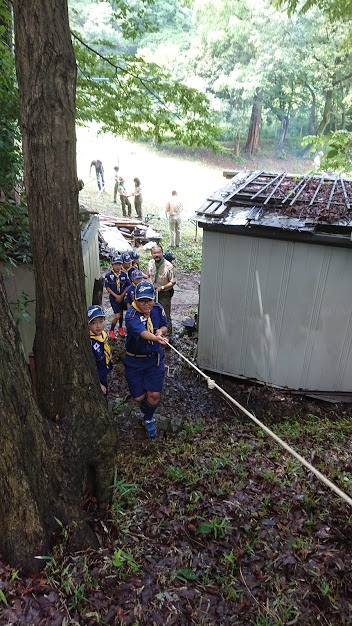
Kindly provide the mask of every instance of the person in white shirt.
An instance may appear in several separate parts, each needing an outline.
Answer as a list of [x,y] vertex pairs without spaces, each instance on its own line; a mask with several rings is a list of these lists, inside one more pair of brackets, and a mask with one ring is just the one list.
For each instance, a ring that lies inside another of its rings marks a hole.
[[174,269],[172,263],[165,259],[162,246],[160,244],[156,244],[151,249],[151,255],[152,257],[148,265],[148,279],[154,286],[156,293],[156,299],[163,306],[168,322],[168,329],[167,334],[170,339],[172,332],[171,307],[171,301],[174,291],[173,287],[176,283],[174,276]]
[[170,247],[179,247],[181,240],[181,214],[183,209],[183,205],[178,196],[177,191],[173,190],[170,199],[167,203],[165,209],[167,215],[169,220],[170,240]]

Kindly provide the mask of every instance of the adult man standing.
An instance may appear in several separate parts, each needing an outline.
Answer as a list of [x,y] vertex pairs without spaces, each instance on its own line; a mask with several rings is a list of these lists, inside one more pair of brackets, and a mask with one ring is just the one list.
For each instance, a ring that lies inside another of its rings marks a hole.
[[92,161],[90,167],[89,176],[91,173],[92,167],[94,166],[96,174],[97,184],[99,191],[105,191],[104,170],[103,164],[101,160],[97,159]]
[[170,338],[172,334],[171,305],[171,300],[173,293],[173,288],[176,283],[174,276],[174,271],[172,263],[166,260],[163,255],[163,249],[161,245],[156,245],[151,248],[152,258],[149,263],[148,268],[148,280],[153,283],[157,296],[157,301],[163,306],[168,322],[168,334]]
[[128,213],[128,217],[131,218],[131,204],[128,198],[128,194],[124,184],[125,180],[121,177],[119,177],[118,182],[118,191],[120,198],[123,216],[126,216],[126,206]]
[[166,213],[169,217],[170,243],[170,247],[179,247],[181,239],[181,213],[183,209],[183,206],[179,198],[176,190],[173,190],[170,200],[167,203],[165,209]]
[[119,179],[119,173],[118,175],[119,170],[119,166],[115,166],[114,169],[115,174],[114,175],[115,180],[114,189],[114,197],[113,202],[116,203],[117,203],[117,198]]

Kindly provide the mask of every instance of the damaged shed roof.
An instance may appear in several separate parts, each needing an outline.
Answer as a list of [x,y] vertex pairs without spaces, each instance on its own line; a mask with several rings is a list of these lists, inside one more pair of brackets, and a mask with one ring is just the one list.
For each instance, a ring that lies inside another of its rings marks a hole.
[[234,231],[239,234],[305,240],[332,245],[352,246],[351,236],[352,226],[352,180],[340,176],[320,175],[308,173],[304,176],[296,176],[285,173],[270,173],[263,171],[242,171],[233,176],[229,184],[211,195],[195,214],[194,218],[202,227],[217,230]]

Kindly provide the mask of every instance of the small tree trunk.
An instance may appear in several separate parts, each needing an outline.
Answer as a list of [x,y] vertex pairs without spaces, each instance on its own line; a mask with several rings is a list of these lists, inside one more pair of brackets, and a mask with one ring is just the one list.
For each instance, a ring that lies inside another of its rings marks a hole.
[[306,84],[306,86],[310,93],[311,97],[310,115],[309,122],[309,133],[310,135],[314,135],[316,131],[316,98],[315,94],[314,89],[311,88],[310,85]]
[[323,134],[328,125],[330,120],[333,101],[333,91],[334,90],[330,89],[325,92],[325,99],[323,115],[322,119],[318,127],[317,131],[317,135]]
[[263,90],[257,87],[256,92],[253,98],[252,110],[246,145],[245,144],[245,149],[251,154],[257,152],[259,148],[259,144],[261,121],[261,116],[263,96]]
[[279,143],[281,146],[283,144],[287,137],[289,124],[289,116],[287,115],[280,115],[282,116],[278,116],[281,124],[281,134],[280,138]]
[[238,157],[240,153],[240,133],[238,130],[235,134],[234,139],[234,148],[235,156]]

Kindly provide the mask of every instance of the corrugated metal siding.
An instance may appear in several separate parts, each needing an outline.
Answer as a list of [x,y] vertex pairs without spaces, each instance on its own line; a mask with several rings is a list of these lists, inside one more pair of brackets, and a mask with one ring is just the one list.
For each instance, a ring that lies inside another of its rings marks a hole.
[[[27,360],[30,352],[32,352],[35,333],[35,280],[32,266],[23,266],[19,265],[15,267],[9,264],[5,264],[3,270],[5,288],[12,312],[16,313],[16,303],[21,297],[23,291],[27,295],[30,302],[28,306],[28,312],[31,316],[29,320],[20,319],[19,328]],[[92,302],[94,280],[100,277],[99,248],[98,238],[99,220],[98,216],[93,216],[90,221],[82,231],[82,249],[85,277],[85,283],[86,301],[88,307]]]
[[199,318],[198,362],[200,367],[221,373],[252,378],[272,384],[297,389],[328,391],[351,391],[352,359],[352,253],[349,249],[287,241],[283,241],[206,231],[203,236],[203,255]]
[[99,247],[98,239],[99,223],[99,216],[93,216],[83,232],[82,230],[82,251],[85,276],[85,289],[87,306],[91,306],[95,279],[96,281],[100,276]]
[[10,308],[14,316],[18,313],[17,304],[21,299],[23,292],[28,298],[28,305],[26,311],[29,315],[29,319],[25,319],[21,316],[18,326],[24,348],[25,356],[28,362],[28,355],[32,352],[35,333],[35,283],[33,267],[30,265],[20,265],[14,266],[9,263],[5,263],[2,268],[2,273],[4,280],[5,288]]

